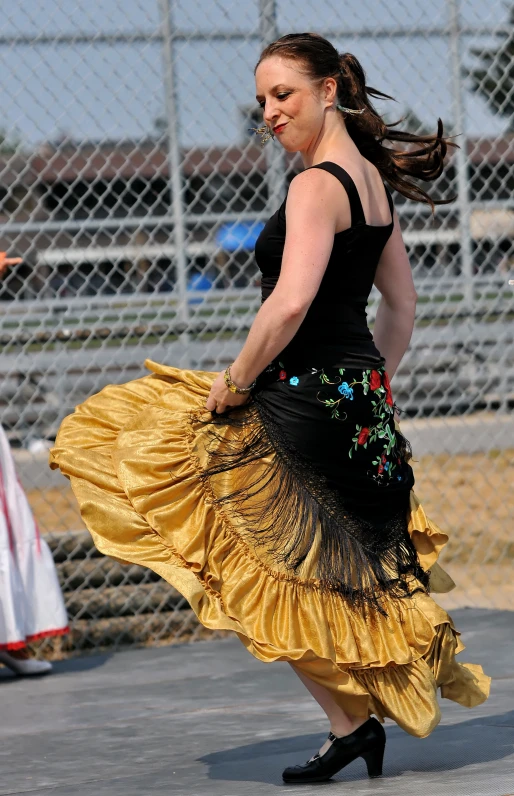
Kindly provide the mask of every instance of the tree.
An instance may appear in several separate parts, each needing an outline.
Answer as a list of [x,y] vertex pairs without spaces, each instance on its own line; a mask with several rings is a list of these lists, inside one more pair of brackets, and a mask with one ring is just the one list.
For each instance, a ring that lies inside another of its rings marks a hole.
[[6,131],[5,128],[0,128],[0,154],[6,156],[13,155],[20,151],[22,142],[20,137],[17,131]]
[[511,31],[502,31],[497,34],[499,42],[498,46],[488,49],[471,48],[471,54],[481,61],[481,65],[471,69],[465,69],[465,73],[471,80],[471,89],[482,97],[493,112],[509,119],[509,130],[514,130],[514,8],[510,8],[508,24],[512,26]]

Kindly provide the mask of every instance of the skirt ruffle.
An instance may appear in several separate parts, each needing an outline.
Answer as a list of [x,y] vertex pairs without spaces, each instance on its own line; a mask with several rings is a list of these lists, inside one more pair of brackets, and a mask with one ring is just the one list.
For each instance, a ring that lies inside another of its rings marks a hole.
[[[411,734],[424,738],[438,722],[437,687],[443,696],[467,706],[478,705],[487,698],[490,680],[477,665],[456,663],[454,655],[464,648],[450,617],[413,579],[413,593],[407,598],[385,597],[387,617],[369,607],[352,607],[340,594],[320,591],[313,576],[316,553],[315,547],[299,572],[292,573],[273,559],[262,546],[253,546],[244,526],[244,518],[215,499],[221,487],[230,491],[232,473],[220,473],[216,484],[205,478],[207,426],[197,418],[211,414],[203,408],[216,374],[209,372],[173,368],[146,361],[153,374],[121,386],[110,386],[90,398],[63,421],[49,463],[69,477],[84,520],[100,552],[119,560],[149,567],[180,591],[205,627],[234,631],[252,654],[262,661],[288,661],[328,688],[344,708],[359,715],[376,714],[379,718],[390,717]],[[427,518],[415,495],[411,492],[408,530],[423,569],[430,572],[431,591],[448,591],[455,585],[437,563],[437,556],[449,537]]]

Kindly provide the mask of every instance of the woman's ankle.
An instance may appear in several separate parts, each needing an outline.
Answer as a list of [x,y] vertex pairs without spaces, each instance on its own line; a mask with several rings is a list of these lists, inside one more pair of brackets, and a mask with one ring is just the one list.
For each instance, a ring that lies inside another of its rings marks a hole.
[[329,731],[337,737],[343,737],[349,735],[354,732],[368,720],[368,717],[356,716],[348,716],[346,720],[342,722],[332,723]]

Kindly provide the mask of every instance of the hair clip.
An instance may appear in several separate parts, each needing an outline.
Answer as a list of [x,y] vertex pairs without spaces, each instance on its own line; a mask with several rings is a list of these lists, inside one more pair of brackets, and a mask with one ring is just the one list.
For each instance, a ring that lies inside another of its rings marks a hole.
[[274,139],[275,137],[271,129],[267,126],[256,128],[248,128],[249,132],[257,134],[261,136],[261,145],[264,146],[270,139]]
[[336,105],[337,109],[343,112],[344,112],[357,115],[362,114],[366,109],[367,108],[362,108],[358,110],[352,109],[347,108],[339,104]]

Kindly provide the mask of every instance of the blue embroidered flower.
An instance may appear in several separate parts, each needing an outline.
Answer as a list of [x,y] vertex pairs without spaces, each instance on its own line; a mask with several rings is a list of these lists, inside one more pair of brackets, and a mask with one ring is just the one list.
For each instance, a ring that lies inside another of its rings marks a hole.
[[294,376],[289,379],[289,383],[293,386],[297,386],[299,383],[299,378],[295,376]]
[[353,400],[353,388],[349,387],[348,382],[343,382],[338,386],[338,390],[343,396],[344,397]]

